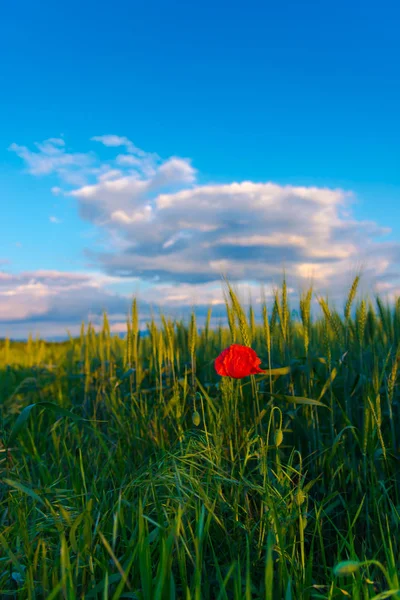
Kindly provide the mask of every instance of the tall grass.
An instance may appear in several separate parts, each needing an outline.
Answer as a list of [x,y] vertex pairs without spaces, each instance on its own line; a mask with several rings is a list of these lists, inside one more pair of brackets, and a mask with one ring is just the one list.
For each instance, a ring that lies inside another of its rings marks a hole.
[[[0,588],[2,599],[109,598],[220,600],[342,598],[362,599],[400,597],[400,485],[398,361],[400,357],[399,302],[392,309],[377,298],[376,307],[362,299],[355,306],[358,278],[354,280],[342,316],[319,297],[322,317],[311,319],[312,287],[300,297],[300,323],[291,318],[286,281],[274,294],[272,308],[262,302],[259,325],[252,305],[247,318],[238,295],[225,279],[225,297],[229,327],[210,330],[211,307],[204,328],[199,332],[193,310],[189,324],[161,317],[161,324],[147,323],[148,337],[140,336],[138,303],[134,298],[125,340],[111,334],[107,314],[100,332],[82,324],[80,336],[59,345],[30,337],[27,343],[0,342]],[[251,346],[260,357],[267,373],[236,381],[216,375],[213,363],[217,355],[232,342]]]

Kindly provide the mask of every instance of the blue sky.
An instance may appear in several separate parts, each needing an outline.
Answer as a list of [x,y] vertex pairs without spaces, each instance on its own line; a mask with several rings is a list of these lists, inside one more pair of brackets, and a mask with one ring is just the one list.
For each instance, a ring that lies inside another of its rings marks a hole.
[[[399,6],[397,2],[208,2],[195,3],[131,2],[29,2],[23,0],[3,6],[0,27],[0,51],[4,59],[0,67],[0,194],[5,222],[0,243],[0,335],[24,336],[30,329],[56,336],[79,320],[107,308],[113,312],[116,330],[130,295],[140,288],[144,306],[165,300],[166,306],[184,312],[194,298],[202,306],[222,296],[218,269],[226,269],[233,281],[257,287],[279,279],[276,266],[285,264],[294,295],[310,264],[322,290],[333,286],[339,299],[359,262],[368,263],[367,274],[382,292],[397,293],[396,268],[400,255],[397,241],[400,230],[399,108],[400,78]],[[313,201],[314,229],[302,218]],[[324,195],[324,188],[345,191],[334,196]],[[146,194],[139,193],[137,182],[146,182]],[[254,184],[240,188],[239,199],[233,183]],[[83,188],[92,185],[90,205]],[[127,182],[126,192],[121,195],[119,181]],[[318,252],[304,250],[314,242]],[[286,245],[282,236],[292,236]]]

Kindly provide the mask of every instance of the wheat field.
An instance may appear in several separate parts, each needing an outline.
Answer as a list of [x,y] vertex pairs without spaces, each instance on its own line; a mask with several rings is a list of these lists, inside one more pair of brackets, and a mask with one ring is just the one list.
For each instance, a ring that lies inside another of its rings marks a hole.
[[[379,298],[356,300],[359,277],[355,277],[342,312],[335,311],[322,297],[316,297],[322,315],[312,317],[313,288],[301,294],[298,321],[292,317],[285,278],[269,306],[264,300],[259,316],[253,307],[245,311],[236,292],[226,280],[224,293],[229,327],[210,329],[211,308],[204,327],[199,331],[194,311],[188,324],[163,317],[147,324],[147,338],[139,330],[139,303],[134,298],[125,339],[112,335],[106,313],[101,332],[83,323],[80,336],[59,344],[31,338],[25,343],[0,341],[0,587],[2,599],[26,599],[249,600],[367,599],[400,598],[400,412],[398,378],[400,351],[400,300],[390,307]],[[254,348],[266,373],[239,379],[217,376],[213,361],[232,342]]]

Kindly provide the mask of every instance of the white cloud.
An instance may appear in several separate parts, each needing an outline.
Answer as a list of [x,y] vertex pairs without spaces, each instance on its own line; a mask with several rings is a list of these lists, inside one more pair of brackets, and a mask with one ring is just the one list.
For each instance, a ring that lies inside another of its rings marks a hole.
[[50,222],[54,223],[55,224],[60,224],[62,221],[58,217],[54,216],[50,216],[49,218]]
[[[2,282],[7,281],[7,282],[12,280],[13,279],[12,275],[7,273],[3,272],[0,271],[0,287]],[[1,264],[3,264],[7,261],[3,261],[2,259]]]
[[187,159],[182,159],[178,157],[172,157],[161,165],[155,175],[153,186],[171,185],[184,183],[189,184],[194,183],[196,176],[196,171]]
[[37,176],[56,174],[62,180],[72,185],[81,185],[85,182],[88,171],[93,162],[94,158],[91,154],[79,153],[70,153],[65,150],[65,145],[63,140],[55,138],[50,138],[40,143],[35,143],[37,150],[33,151],[24,146],[13,143],[10,145],[9,150],[16,153],[25,163],[30,174]]
[[150,221],[152,214],[152,207],[149,205],[145,205],[142,210],[133,211],[128,215],[125,211],[119,210],[111,213],[111,221],[117,223],[124,225],[130,225],[134,223],[146,221]]
[[128,152],[136,153],[141,153],[143,152],[134,145],[128,138],[124,136],[112,135],[103,135],[101,136],[95,136],[90,139],[92,140],[101,143],[105,146],[110,147],[116,147],[125,146]]
[[[127,250],[125,255],[111,255],[100,257],[105,268],[140,268],[142,277],[161,269],[167,278],[186,271],[189,277],[208,272],[210,279],[215,279],[215,268],[229,267],[241,272],[245,266],[250,276],[260,270],[259,262],[269,256],[269,263],[282,265],[282,258],[294,263],[305,262],[307,258],[326,260],[353,259],[358,249],[353,240],[355,226],[346,235],[343,241],[334,237],[343,231],[337,208],[348,196],[340,190],[309,189],[290,186],[284,187],[269,183],[263,184],[243,183],[218,186],[203,186],[191,187],[175,193],[158,194],[149,203],[149,194],[156,189],[157,174],[154,180],[139,182],[124,178],[112,182],[112,186],[99,185],[72,191],[82,205],[90,198],[92,212],[94,205],[101,214],[105,228],[109,211],[113,225],[119,225],[118,234],[135,240],[137,250],[133,252]],[[169,162],[163,172],[173,179],[193,182],[194,174],[187,162],[173,159],[171,170]],[[267,275],[267,262],[261,269]],[[164,271],[167,264],[169,273]]]
[[164,189],[175,189],[192,184],[195,179],[195,170],[186,160],[173,157],[154,167],[153,171],[149,170],[147,176],[137,170],[125,172],[118,176],[115,172],[115,177],[99,179],[96,183],[87,185],[73,190],[68,194],[78,199],[81,215],[85,218],[104,227],[127,227],[139,222],[151,222],[154,209],[152,205],[158,193]]
[[50,144],[54,146],[59,146],[64,147],[65,145],[65,141],[61,138],[50,138],[46,140],[47,144]]
[[101,182],[110,180],[114,180],[120,178],[122,175],[122,171],[118,169],[110,169],[99,175],[98,180]]
[[[139,282],[137,278],[124,279],[125,288],[123,292],[117,290],[121,285],[121,279],[94,272],[80,273],[45,270],[38,270],[14,274],[0,271],[0,337],[7,335],[14,338],[26,338],[30,332],[47,337],[58,335],[64,337],[68,329],[75,335],[79,334],[81,320],[90,321],[97,327],[101,324],[103,310],[108,311],[112,332],[126,332],[126,320],[133,294],[137,295],[139,302],[140,327],[144,329],[151,316],[151,306],[159,305],[161,292],[167,316],[182,317],[182,312],[188,314],[195,300],[216,306],[222,306],[222,297],[220,293],[220,285],[200,286],[182,285],[177,287],[164,285],[159,289],[155,282],[141,291],[138,287]],[[203,306],[203,318],[208,307]]]
[[[4,326],[8,323],[14,324],[19,322],[28,324],[53,321],[52,322],[68,323],[88,317],[89,312],[94,312],[99,315],[108,306],[114,313],[117,308],[122,313],[128,306],[129,299],[110,290],[110,286],[116,283],[116,279],[102,274],[90,273],[77,273],[43,270],[38,270],[15,274],[0,272],[0,321]],[[0,336],[4,329],[0,326]]]
[[[137,276],[148,283],[144,297],[146,301],[164,302],[169,306],[189,306],[190,302],[221,304],[220,274],[224,271],[232,282],[250,282],[253,295],[262,283],[279,285],[284,266],[289,284],[296,290],[313,277],[317,288],[331,291],[331,297],[340,297],[346,292],[356,265],[363,264],[366,290],[378,282],[381,289],[389,292],[399,286],[399,278],[394,267],[400,258],[400,244],[393,242],[377,242],[375,238],[389,232],[390,228],[382,227],[372,221],[358,221],[352,218],[349,205],[354,200],[351,192],[335,189],[275,184],[271,182],[256,183],[249,181],[202,185],[197,184],[197,172],[188,159],[175,156],[165,159],[137,148],[128,137],[104,134],[91,139],[109,148],[124,149],[105,162],[91,155],[67,152],[63,140],[51,139],[37,145],[34,153],[25,147],[14,145],[12,149],[24,159],[32,174],[58,174],[61,180],[71,183],[68,191],[56,186],[51,191],[75,199],[82,218],[96,225],[102,236],[104,253],[87,249],[88,259],[110,278],[121,282]],[[47,283],[41,281],[28,291],[35,299],[52,297],[48,289],[57,289],[57,297],[69,298],[64,287],[60,290],[47,276]],[[72,177],[77,169],[80,176],[84,171],[84,182],[73,184]],[[102,299],[101,291],[110,283],[104,283],[97,289]],[[85,282],[81,284],[85,290],[94,285]],[[51,314],[53,309],[48,306],[46,310]]]
[[141,162],[142,161],[138,158],[134,156],[127,154],[129,155],[117,155],[116,160],[117,164],[119,164],[123,166],[128,166],[135,167],[140,166]]

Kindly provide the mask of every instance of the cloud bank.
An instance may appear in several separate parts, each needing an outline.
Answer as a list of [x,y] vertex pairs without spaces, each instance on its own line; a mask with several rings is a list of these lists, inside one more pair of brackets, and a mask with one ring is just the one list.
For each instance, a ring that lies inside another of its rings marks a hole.
[[[189,159],[175,156],[164,159],[155,153],[142,150],[126,137],[106,134],[91,138],[94,148],[114,155],[102,160],[94,151],[79,153],[68,151],[63,139],[54,138],[36,144],[34,151],[14,143],[9,148],[24,161],[27,171],[33,176],[57,175],[59,182],[52,193],[74,199],[82,219],[96,226],[102,237],[104,250],[86,249],[87,259],[105,279],[89,277],[78,281],[70,274],[59,273],[53,278],[20,274],[18,281],[9,279],[3,271],[3,292],[0,291],[0,322],[53,321],[60,305],[70,321],[83,315],[88,308],[87,289],[96,294],[88,294],[97,307],[103,302],[110,312],[120,312],[129,298],[105,289],[106,281],[126,281],[137,279],[147,284],[142,296],[146,305],[154,301],[183,312],[194,302],[201,310],[210,303],[220,306],[223,301],[220,274],[225,273],[231,282],[244,284],[254,299],[259,299],[261,282],[271,294],[273,284],[280,285],[283,268],[294,295],[312,280],[320,293],[329,292],[331,298],[342,299],[359,267],[363,267],[363,288],[390,294],[397,293],[400,281],[393,268],[400,256],[400,244],[380,241],[378,237],[389,233],[390,229],[369,221],[357,221],[351,217],[352,193],[341,189],[279,185],[275,183],[246,181],[201,185],[196,170]],[[9,293],[16,298],[23,288],[26,301],[14,302],[12,307],[4,307],[4,297]],[[74,286],[79,286],[79,294],[70,292]]]

